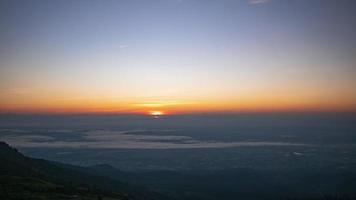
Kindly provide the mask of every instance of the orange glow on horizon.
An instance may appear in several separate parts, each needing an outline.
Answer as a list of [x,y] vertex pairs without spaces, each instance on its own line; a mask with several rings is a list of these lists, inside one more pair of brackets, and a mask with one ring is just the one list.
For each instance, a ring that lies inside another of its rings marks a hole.
[[164,115],[164,112],[160,111],[152,111],[151,110],[150,115],[155,116],[159,116]]
[[89,100],[67,101],[63,102],[46,100],[29,102],[25,103],[19,102],[10,102],[1,105],[0,112],[27,113],[94,113],[92,114],[101,113],[132,114],[153,115],[153,116],[166,115],[204,113],[216,113],[261,112],[298,112],[319,111],[352,112],[356,111],[356,106],[352,101],[336,102],[309,102],[302,99],[278,99],[258,99],[249,98],[243,99],[222,100],[199,100],[192,101],[188,100],[174,101],[169,100],[153,101],[141,101],[135,100],[124,102],[114,101],[110,101],[102,99],[96,100]]
[[161,115],[193,114],[196,113],[228,113],[251,112],[306,112],[311,111],[324,112],[356,112],[356,104],[353,96],[347,98],[343,96],[336,97],[330,96],[325,96],[325,98],[318,98],[312,99],[308,96],[289,95],[288,93],[274,93],[270,94],[259,92],[261,93],[237,94],[233,95],[227,94],[206,95],[188,96],[188,95],[165,97],[134,97],[134,96],[126,98],[109,94],[105,95],[101,94],[96,96],[92,95],[81,95],[69,93],[45,93],[36,95],[31,93],[27,94],[22,94],[25,96],[2,96],[0,104],[0,113],[52,113],[56,114],[87,113],[98,114],[102,113],[123,114],[156,115],[152,112],[161,112]]

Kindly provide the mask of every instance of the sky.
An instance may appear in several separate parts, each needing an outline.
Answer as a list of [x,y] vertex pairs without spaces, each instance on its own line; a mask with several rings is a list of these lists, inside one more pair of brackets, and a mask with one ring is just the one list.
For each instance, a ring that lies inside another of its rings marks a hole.
[[107,0],[60,0],[1,0],[0,8],[0,112],[30,113],[150,113],[157,111],[168,114],[207,112],[323,111],[356,111],[356,1],[350,0]]

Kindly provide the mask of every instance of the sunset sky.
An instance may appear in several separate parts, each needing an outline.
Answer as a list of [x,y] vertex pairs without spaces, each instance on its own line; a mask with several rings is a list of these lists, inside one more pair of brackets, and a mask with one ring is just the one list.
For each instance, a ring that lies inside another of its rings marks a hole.
[[62,0],[58,1],[44,0],[0,0],[0,112],[33,113],[95,113],[99,112],[130,113],[150,113],[157,111],[168,114],[206,112],[293,111],[356,111],[356,1],[350,0],[104,0]]

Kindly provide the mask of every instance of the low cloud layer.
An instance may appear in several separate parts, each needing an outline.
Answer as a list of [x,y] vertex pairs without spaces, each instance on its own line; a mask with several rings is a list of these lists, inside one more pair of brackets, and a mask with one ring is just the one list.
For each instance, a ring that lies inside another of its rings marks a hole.
[[61,131],[59,130],[55,130],[56,134],[50,135],[29,134],[19,135],[17,131],[16,134],[11,134],[11,131],[7,130],[7,134],[0,136],[0,140],[7,142],[15,147],[38,148],[92,148],[135,149],[179,149],[202,148],[226,148],[233,147],[256,146],[301,146],[306,144],[281,142],[247,141],[230,142],[214,141],[208,141],[198,140],[188,136],[176,135],[157,135],[147,134],[147,132],[143,130],[117,131],[115,130],[92,130],[81,132],[81,139],[72,140],[57,138],[58,134],[68,134],[68,130]]
[[272,0],[250,0],[250,2],[249,0],[250,4],[262,4],[270,2]]

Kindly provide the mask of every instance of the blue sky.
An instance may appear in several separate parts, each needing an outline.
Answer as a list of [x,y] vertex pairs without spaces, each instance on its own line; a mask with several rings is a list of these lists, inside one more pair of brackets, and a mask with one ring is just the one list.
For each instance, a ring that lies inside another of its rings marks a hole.
[[330,0],[210,0],[159,0],[95,1],[91,0],[75,1],[47,1],[31,0],[27,1],[5,0],[0,3],[1,32],[0,39],[0,87],[3,111],[12,111],[43,110],[69,109],[80,104],[85,106],[81,109],[98,110],[103,109],[133,111],[140,109],[132,105],[156,102],[157,107],[175,104],[190,107],[203,104],[202,109],[225,110],[264,109],[269,107],[273,109],[286,108],[298,109],[329,108],[355,109],[356,93],[353,89],[356,83],[356,19],[356,2],[349,0],[334,1]]

